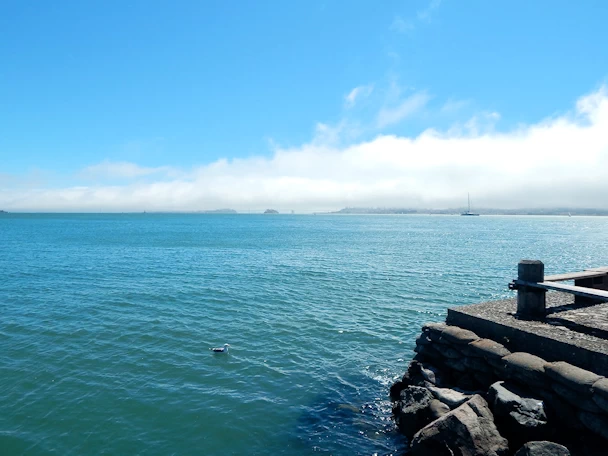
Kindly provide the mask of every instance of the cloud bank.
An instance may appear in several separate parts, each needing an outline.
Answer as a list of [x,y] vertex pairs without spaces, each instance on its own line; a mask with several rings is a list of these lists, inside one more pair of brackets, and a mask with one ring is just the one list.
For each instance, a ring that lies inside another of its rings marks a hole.
[[[177,169],[170,166],[149,168],[132,163],[103,162],[84,169],[79,175],[87,185],[67,188],[27,188],[15,184],[15,178],[0,180],[0,209],[34,211],[109,211],[200,210],[228,207],[240,210],[262,210],[268,207],[284,210],[309,211],[335,210],[345,206],[371,206],[429,208],[462,207],[466,202],[466,196],[469,191],[477,207],[517,208],[534,207],[583,207],[608,208],[608,89],[602,88],[580,98],[570,112],[504,132],[496,131],[493,126],[498,116],[495,112],[469,119],[444,131],[429,129],[414,137],[380,134],[370,140],[344,145],[332,138],[317,137],[309,143],[293,148],[276,148],[270,158],[260,157],[217,161],[190,169]],[[393,112],[386,112],[377,118],[379,125],[396,122],[413,111],[411,99]]]

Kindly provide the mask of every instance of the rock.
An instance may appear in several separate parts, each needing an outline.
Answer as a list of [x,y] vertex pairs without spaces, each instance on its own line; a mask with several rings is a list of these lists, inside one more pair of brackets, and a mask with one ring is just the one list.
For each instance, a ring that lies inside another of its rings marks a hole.
[[572,418],[576,416],[578,412],[574,407],[549,390],[539,389],[538,392],[545,402],[545,410],[548,417],[548,421],[554,426],[558,427],[560,434],[575,434],[579,431],[585,429],[580,421]]
[[443,330],[448,326],[444,323],[426,323],[422,329],[423,333],[433,341],[439,341],[441,337]]
[[454,385],[460,389],[467,391],[473,391],[477,390],[477,383],[473,376],[468,372],[464,372],[454,376]]
[[459,360],[457,359],[446,358],[444,361],[445,366],[446,366],[451,369],[461,372],[466,372],[467,368],[464,364],[463,358]]
[[423,333],[415,340],[416,345],[430,345],[432,342],[430,338],[426,335]]
[[481,389],[487,390],[489,386],[497,380],[496,376],[491,372],[487,373],[479,372],[473,372],[473,377]]
[[491,366],[496,370],[497,370],[503,373],[506,368],[506,362],[501,358],[495,358],[497,359],[491,358],[486,358],[486,360],[490,366]]
[[408,385],[404,382],[401,380],[397,381],[391,385],[389,392],[390,397],[393,401],[397,401],[399,399],[401,391],[407,387]]
[[441,380],[438,374],[439,370],[430,365],[426,365],[419,361],[413,360],[410,364],[407,371],[402,380],[407,386],[411,385],[418,386],[426,386],[426,383],[434,384]]
[[604,413],[608,413],[608,378],[602,378],[595,382],[592,387],[593,397],[594,402],[602,409],[603,409]]
[[474,357],[465,357],[464,360],[464,365],[468,368],[476,371],[485,373],[489,373],[493,371],[492,367],[484,360]]
[[440,350],[438,350],[444,357],[452,359],[459,359],[463,358],[463,357],[462,353],[448,346],[442,346]]
[[606,414],[608,414],[608,400],[603,397],[599,395],[593,395],[593,400],[598,407]]
[[415,434],[411,442],[410,451],[411,456],[452,456],[456,455],[467,456],[502,456],[508,454],[508,448],[507,441],[499,434],[493,421],[493,417],[484,399],[480,395],[475,395],[467,402],[426,426]]
[[546,383],[544,368],[547,363],[543,359],[528,353],[516,352],[501,358],[505,365],[504,370],[507,378],[516,380],[524,384],[530,384],[534,386],[544,387]]
[[511,352],[499,343],[489,339],[479,339],[468,344],[467,349],[467,354],[471,352],[471,355],[488,359],[493,359],[497,360],[502,358],[511,354]]
[[431,322],[423,325],[422,330],[424,332],[436,332],[440,334],[447,325],[448,324],[443,323]]
[[426,358],[436,359],[437,360],[442,359],[442,356],[439,351],[438,351],[431,345],[417,345],[414,349],[415,352],[421,355]]
[[[422,362],[416,360],[412,360],[408,366],[406,373],[404,374],[403,381],[408,383],[408,385],[415,384],[424,380],[422,376],[421,371]],[[421,385],[416,385],[419,386]]]
[[396,423],[400,431],[409,439],[420,429],[432,420],[432,413],[429,409],[434,398],[430,391],[423,387],[410,386],[401,391],[400,395],[400,399],[393,408]]
[[569,450],[565,447],[556,443],[547,441],[531,441],[522,446],[515,454],[515,456],[571,456]]
[[563,384],[567,387],[576,391],[582,394],[591,395],[592,391],[592,387],[598,380],[602,379],[602,377],[592,372],[585,370],[562,361],[548,363],[545,367],[545,373],[552,379]]
[[431,421],[433,421],[450,412],[450,407],[444,403],[436,399],[431,401],[429,406],[429,410]]
[[447,405],[451,409],[456,408],[468,400],[473,396],[462,393],[456,390],[447,388],[429,387],[428,389],[436,399]]
[[488,402],[495,418],[495,422],[499,430],[508,440],[511,448],[518,448],[526,442],[533,440],[543,440],[551,436],[543,401],[539,399],[526,397],[521,390],[512,385],[500,381],[491,385],[488,392]]
[[441,339],[454,344],[465,345],[469,343],[479,339],[477,335],[471,331],[454,326],[446,326],[443,330],[441,334]]
[[608,418],[601,415],[583,411],[579,413],[579,417],[580,421],[584,424],[584,426],[596,434],[608,440]]
[[587,395],[579,393],[567,387],[560,383],[555,382],[551,384],[551,388],[559,397],[577,408],[593,413],[600,413],[601,411],[600,407],[590,398]]
[[423,378],[428,382],[434,385],[441,386],[443,383],[442,378],[442,374],[440,370],[432,365],[426,364],[427,365],[422,365],[420,371]]
[[605,398],[606,399],[608,399],[608,378],[601,378],[592,385],[593,393],[595,395],[599,395]]

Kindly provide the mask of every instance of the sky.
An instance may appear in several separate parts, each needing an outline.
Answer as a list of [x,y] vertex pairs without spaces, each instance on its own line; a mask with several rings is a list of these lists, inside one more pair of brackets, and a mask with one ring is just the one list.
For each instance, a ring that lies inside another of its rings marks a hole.
[[520,0],[246,1],[43,1],[0,0],[0,208],[9,211],[73,212],[190,211],[231,208],[241,211],[277,210],[303,212],[335,210],[345,207],[457,208],[466,206],[468,192],[475,208],[583,207],[608,209],[608,7],[608,1]]

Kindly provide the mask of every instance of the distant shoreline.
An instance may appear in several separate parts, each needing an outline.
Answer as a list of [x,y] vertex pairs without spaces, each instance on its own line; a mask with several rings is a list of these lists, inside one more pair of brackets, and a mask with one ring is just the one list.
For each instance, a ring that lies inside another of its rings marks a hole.
[[[483,209],[476,209],[476,212],[482,215],[525,215],[536,216],[540,215],[555,216],[608,216],[608,209],[580,208],[546,208],[524,209],[502,209],[487,208]],[[347,207],[338,211],[328,212],[317,212],[318,215],[325,214],[333,214],[342,215],[346,214],[359,215],[385,215],[390,214],[401,215],[406,214],[417,215],[460,215],[466,209],[460,208],[438,209],[386,208],[351,208]]]
[[[426,209],[372,208],[346,208],[338,211],[284,212],[265,212],[261,210],[238,211],[230,210],[168,211],[134,211],[108,212],[100,211],[96,212],[90,211],[79,212],[75,211],[68,212],[58,211],[8,211],[0,210],[0,215],[13,215],[40,214],[57,215],[61,214],[70,215],[122,215],[188,215],[228,216],[233,215],[280,215],[284,216],[303,215],[332,215],[336,216],[355,215],[413,215],[420,216],[429,215],[460,216],[463,209]],[[556,216],[565,217],[588,216],[601,217],[608,216],[608,210],[600,209],[508,209],[504,210],[498,209],[480,209],[476,211],[482,216]]]

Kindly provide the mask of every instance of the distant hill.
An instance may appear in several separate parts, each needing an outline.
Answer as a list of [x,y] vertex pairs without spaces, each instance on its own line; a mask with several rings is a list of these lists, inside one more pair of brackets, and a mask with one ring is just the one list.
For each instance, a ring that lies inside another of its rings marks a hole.
[[[544,208],[522,209],[506,209],[480,208],[475,210],[482,215],[540,215],[563,216],[608,216],[608,210],[604,209],[582,208]],[[338,211],[330,212],[326,214],[361,214],[432,214],[455,215],[462,213],[466,209],[460,208],[436,209],[387,208],[346,207]]]
[[276,210],[272,209],[266,209],[264,212],[264,214],[278,214],[280,213]]
[[413,209],[397,208],[355,208],[347,207],[335,212],[330,212],[333,214],[409,214],[418,213],[418,210]]

